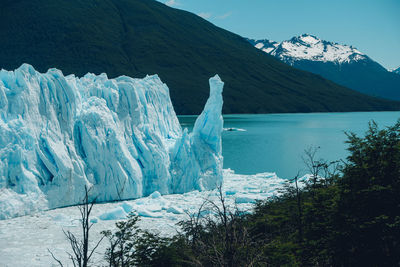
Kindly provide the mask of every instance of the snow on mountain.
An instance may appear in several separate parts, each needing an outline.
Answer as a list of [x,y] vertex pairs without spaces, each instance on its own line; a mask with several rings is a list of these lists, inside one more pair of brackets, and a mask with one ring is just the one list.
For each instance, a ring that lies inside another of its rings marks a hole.
[[362,53],[353,47],[352,46],[342,45],[335,43],[322,40],[312,35],[306,34],[302,35],[280,43],[268,40],[252,41],[255,43],[255,47],[264,51],[284,61],[285,62],[293,65],[293,61],[300,60],[307,60],[339,63],[358,61],[366,59],[366,55]]
[[267,53],[271,53],[279,44],[278,42],[272,41],[266,39],[264,40],[259,40],[253,45],[257,48],[260,49],[265,52]]
[[32,66],[25,64],[14,71],[0,70],[0,219],[28,214],[34,211],[76,204],[82,200],[85,186],[92,188],[90,196],[98,201],[109,201],[135,198],[148,195],[155,191],[165,194],[210,189],[222,182],[221,136],[223,121],[221,114],[223,83],[217,75],[210,79],[210,96],[203,112],[200,116],[192,134],[182,130],[174,111],[170,98],[168,87],[155,75],[139,79],[122,76],[111,80],[104,74],[98,75],[88,74],[81,78],[72,75],[64,77],[61,71],[54,68],[43,74],[36,71]]
[[400,74],[400,67],[396,68],[395,68],[391,70],[390,71],[397,74]]
[[388,70],[378,63],[352,46],[344,45],[319,39],[315,36],[307,34],[302,35],[280,43],[268,40],[247,40],[257,48],[294,67],[302,70],[312,72],[341,85],[371,96],[395,100],[400,100],[400,76],[396,75]]

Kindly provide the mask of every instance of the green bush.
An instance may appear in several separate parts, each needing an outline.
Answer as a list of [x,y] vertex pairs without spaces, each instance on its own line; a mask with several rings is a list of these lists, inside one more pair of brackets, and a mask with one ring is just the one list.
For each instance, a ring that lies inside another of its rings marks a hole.
[[[301,266],[400,266],[400,122],[391,127],[381,130],[372,122],[364,137],[359,137],[352,133],[348,134],[349,156],[340,168],[333,168],[340,171],[330,171],[329,166],[336,166],[336,163],[327,163],[321,160],[315,160],[315,153],[308,153],[308,164],[314,177],[300,190],[297,179],[283,190],[282,194],[267,201],[257,202],[253,214],[247,215],[227,206],[221,190],[218,204],[208,200],[209,206],[205,205],[187,221],[181,222],[182,232],[171,239],[148,233],[140,234],[134,241],[135,253],[127,255],[133,259],[132,266]],[[207,209],[212,216],[201,217],[203,209]],[[321,174],[327,175],[322,179]]]

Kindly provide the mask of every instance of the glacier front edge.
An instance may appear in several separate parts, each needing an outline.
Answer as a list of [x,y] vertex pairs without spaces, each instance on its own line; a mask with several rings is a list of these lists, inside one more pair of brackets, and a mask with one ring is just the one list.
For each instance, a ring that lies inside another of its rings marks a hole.
[[5,219],[46,209],[78,204],[83,198],[85,185],[90,188],[90,197],[99,201],[110,201],[136,198],[148,195],[155,191],[165,194],[177,193],[214,188],[222,183],[221,133],[223,128],[222,109],[222,93],[223,83],[217,75],[210,79],[210,96],[202,113],[197,120],[193,133],[188,133],[187,129],[182,130],[171,102],[168,87],[155,75],[139,79],[123,76],[109,80],[106,74],[97,75],[88,74],[81,78],[70,75],[65,77],[60,70],[51,69],[46,73],[39,73],[30,65],[24,64],[14,71],[0,70],[0,219]]

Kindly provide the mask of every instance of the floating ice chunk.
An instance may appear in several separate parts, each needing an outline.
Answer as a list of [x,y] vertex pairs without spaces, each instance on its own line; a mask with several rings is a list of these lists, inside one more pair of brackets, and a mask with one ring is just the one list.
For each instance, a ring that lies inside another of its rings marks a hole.
[[134,204],[135,202],[135,205],[144,205],[145,203],[144,199],[142,198],[140,199],[135,200]]
[[234,195],[238,192],[234,190],[228,190],[224,193],[229,196],[230,195]]
[[232,128],[223,128],[224,131],[242,131],[240,132],[248,131],[244,129],[231,127]]
[[240,196],[242,197],[237,197],[235,198],[235,202],[239,204],[240,203],[256,203],[256,200],[252,198],[248,197]]
[[153,212],[159,212],[163,210],[163,209],[159,204],[155,203],[156,204],[151,204],[145,205],[145,208],[150,211]]
[[52,217],[53,221],[60,222],[71,220],[65,215],[63,214],[58,214]]
[[118,206],[120,207],[116,207],[116,208],[106,212],[100,215],[99,218],[102,220],[116,220],[123,219],[127,218],[127,214],[122,207]]
[[161,197],[161,195],[158,191],[156,191],[154,192],[149,196],[153,199],[157,199]]
[[178,214],[182,214],[185,212],[180,208],[172,206],[170,206],[167,210],[168,213]]
[[132,205],[128,204],[130,203],[124,202],[121,204],[121,206],[123,209],[127,214],[131,213],[133,209]]
[[143,217],[158,218],[162,218],[163,216],[163,215],[159,213],[155,213],[147,210],[148,209],[140,208],[142,209],[138,209],[137,212],[138,215]]

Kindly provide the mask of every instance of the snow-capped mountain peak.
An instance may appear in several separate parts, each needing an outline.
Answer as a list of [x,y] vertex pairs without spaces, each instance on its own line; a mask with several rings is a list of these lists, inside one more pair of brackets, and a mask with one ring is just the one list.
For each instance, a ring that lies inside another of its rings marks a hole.
[[324,40],[310,34],[303,34],[281,42],[276,42],[269,40],[254,40],[248,39],[250,44],[287,64],[299,69],[317,74],[334,82],[360,92],[371,95],[389,99],[400,100],[400,75],[400,67],[388,71],[387,69],[354,47]]
[[267,53],[279,58],[287,63],[291,64],[295,61],[302,60],[306,60],[338,63],[339,64],[362,60],[367,58],[367,56],[352,46],[343,45],[319,39],[318,37],[308,34],[304,34],[279,43],[267,40],[254,41],[255,47],[262,50]]
[[314,45],[322,41],[315,36],[308,34],[303,34],[303,35],[296,37],[294,37],[290,40],[293,42],[300,42],[304,44],[309,45],[309,46]]

